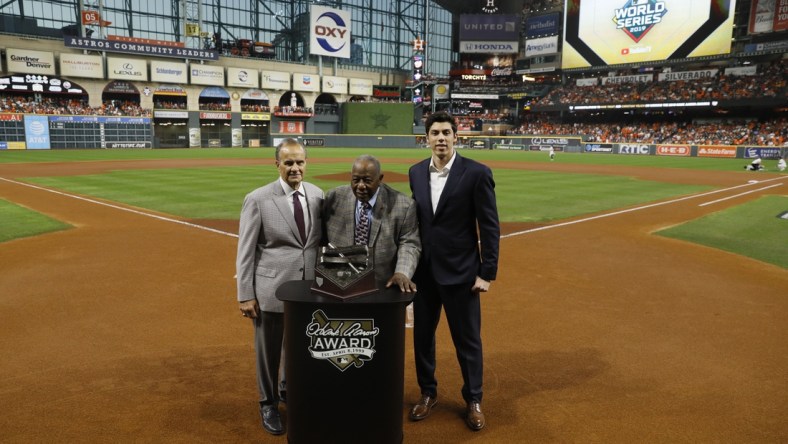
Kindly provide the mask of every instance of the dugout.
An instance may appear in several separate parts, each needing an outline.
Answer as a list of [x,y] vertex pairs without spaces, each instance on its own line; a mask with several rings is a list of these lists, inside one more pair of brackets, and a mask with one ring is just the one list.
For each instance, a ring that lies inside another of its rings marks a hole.
[[242,113],[240,117],[241,135],[242,140],[241,145],[247,147],[261,146],[266,144],[270,134],[271,122],[271,117],[270,100],[267,94],[261,90],[255,89],[250,89],[243,94],[240,101]]
[[153,91],[153,100],[154,108],[153,115],[154,137],[154,148],[189,148],[189,131],[188,127],[189,115],[187,108],[187,93],[180,86],[172,85],[161,85]]

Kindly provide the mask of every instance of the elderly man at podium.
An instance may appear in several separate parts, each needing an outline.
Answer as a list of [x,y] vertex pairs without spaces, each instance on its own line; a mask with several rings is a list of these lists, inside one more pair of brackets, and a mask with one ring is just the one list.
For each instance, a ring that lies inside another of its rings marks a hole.
[[413,199],[383,183],[383,176],[380,163],[373,155],[362,155],[355,160],[352,167],[350,184],[338,187],[328,192],[324,201],[323,212],[324,233],[323,242],[336,246],[367,245],[374,248],[375,279],[385,283],[386,287],[397,286],[403,292],[416,292],[416,286],[411,279],[419,261],[421,246],[415,204]]

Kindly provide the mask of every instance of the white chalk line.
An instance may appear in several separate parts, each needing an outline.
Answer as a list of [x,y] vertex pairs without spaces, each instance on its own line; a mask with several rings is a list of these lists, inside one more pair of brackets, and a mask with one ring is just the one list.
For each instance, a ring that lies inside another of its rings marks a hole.
[[239,235],[180,220],[158,215],[138,210],[92,199],[39,186],[31,184],[0,177],[1,180],[11,183],[49,192],[60,195],[120,210],[168,222],[170,222],[219,234],[237,238]]
[[782,183],[778,183],[773,185],[753,190],[748,191],[716,200],[697,205],[701,207],[724,201],[738,197],[756,192],[765,190],[783,185]]
[[752,186],[776,180],[784,180],[785,178],[781,177],[779,178],[769,179],[753,183],[748,183],[731,187],[693,195],[656,203],[603,214],[566,222],[544,226],[502,235],[500,239],[517,236],[550,229],[557,228],[604,218],[651,208],[670,204],[729,191],[744,187]]
[[[628,213],[702,197],[771,181],[786,179],[781,177],[736,186],[688,196],[638,207],[593,216],[576,220],[549,225],[502,235],[499,237],[502,239],[581,223]],[[132,213],[207,231],[231,237],[238,238],[237,234],[227,232],[179,220],[112,204],[35,185],[0,177],[3,181],[48,192]],[[762,189],[749,191],[740,195],[747,194],[782,185],[777,184]],[[713,201],[701,205],[707,205],[718,201]]]

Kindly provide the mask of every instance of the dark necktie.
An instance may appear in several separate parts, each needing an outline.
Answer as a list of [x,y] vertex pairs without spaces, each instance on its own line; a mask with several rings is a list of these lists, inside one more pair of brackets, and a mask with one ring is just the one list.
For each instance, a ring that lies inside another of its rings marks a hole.
[[368,211],[371,207],[368,202],[362,202],[359,217],[358,223],[356,227],[354,240],[356,245],[366,245],[368,244],[370,229],[370,221],[368,215]]
[[303,209],[300,202],[299,195],[300,194],[297,190],[293,195],[294,216],[302,241],[305,245],[307,236],[306,235],[304,214]]

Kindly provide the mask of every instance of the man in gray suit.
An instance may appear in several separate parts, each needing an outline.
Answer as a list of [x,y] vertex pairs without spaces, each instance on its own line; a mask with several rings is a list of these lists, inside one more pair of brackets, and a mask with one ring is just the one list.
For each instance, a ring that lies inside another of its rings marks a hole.
[[325,242],[339,247],[360,244],[368,245],[374,248],[375,275],[377,280],[386,282],[386,288],[396,284],[403,292],[416,292],[416,286],[411,280],[419,259],[421,248],[415,204],[414,200],[383,183],[380,162],[372,155],[362,155],[357,158],[352,167],[350,185],[341,186],[328,192],[325,200],[323,214]]
[[251,319],[254,326],[258,386],[260,395],[260,412],[264,428],[270,433],[276,435],[284,433],[278,408],[284,386],[284,378],[279,365],[285,361],[282,353],[284,324],[283,303],[275,297],[275,291],[283,283],[290,280],[313,279],[317,252],[321,238],[321,210],[323,199],[323,191],[314,185],[303,181],[306,165],[306,149],[294,139],[287,139],[276,147],[276,164],[279,171],[279,179],[253,191],[245,197],[240,217],[237,257],[237,298],[242,315]]

